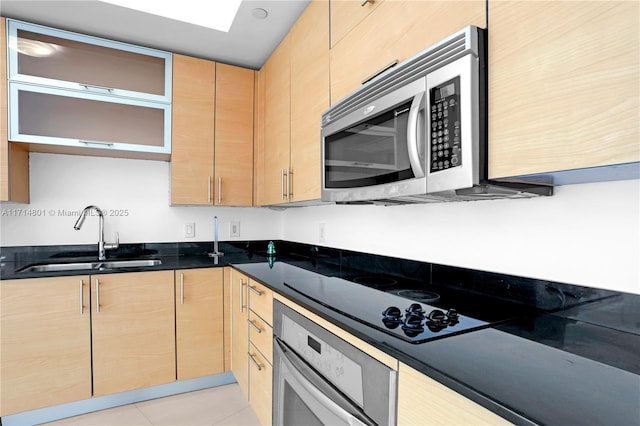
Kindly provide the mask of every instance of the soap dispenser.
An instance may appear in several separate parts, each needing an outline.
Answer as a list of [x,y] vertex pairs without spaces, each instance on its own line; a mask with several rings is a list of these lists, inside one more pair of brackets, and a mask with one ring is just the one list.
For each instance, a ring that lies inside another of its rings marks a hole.
[[267,261],[270,268],[273,268],[273,266],[276,260],[276,254],[275,245],[273,241],[268,242],[267,253]]

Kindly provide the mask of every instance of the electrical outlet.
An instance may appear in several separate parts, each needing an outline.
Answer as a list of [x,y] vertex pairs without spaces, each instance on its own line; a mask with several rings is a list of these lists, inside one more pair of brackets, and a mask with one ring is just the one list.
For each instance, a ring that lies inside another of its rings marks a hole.
[[324,223],[320,223],[319,226],[319,241],[321,242],[325,242],[326,240],[326,224]]
[[230,224],[230,237],[240,237],[240,221],[231,221]]
[[184,237],[189,238],[194,238],[195,236],[195,223],[191,222],[186,222],[188,223],[184,223]]

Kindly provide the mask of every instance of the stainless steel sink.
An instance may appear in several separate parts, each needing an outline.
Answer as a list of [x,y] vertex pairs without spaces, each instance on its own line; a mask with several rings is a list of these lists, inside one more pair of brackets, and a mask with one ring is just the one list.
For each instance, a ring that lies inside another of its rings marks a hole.
[[93,264],[98,265],[93,269],[104,269],[123,268],[146,267],[156,266],[162,264],[161,260],[157,259],[142,259],[138,260],[126,260],[108,261],[96,262]]
[[102,261],[84,262],[62,263],[40,264],[30,265],[17,271],[18,272],[57,272],[79,270],[100,270],[126,268],[149,267],[163,264],[160,259],[135,259],[133,260],[124,260]]

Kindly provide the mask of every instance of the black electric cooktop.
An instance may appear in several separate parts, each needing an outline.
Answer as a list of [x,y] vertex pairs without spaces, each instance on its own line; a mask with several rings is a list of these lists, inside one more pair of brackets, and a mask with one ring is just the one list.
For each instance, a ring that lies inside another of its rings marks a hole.
[[512,319],[524,313],[525,307],[501,302],[475,294],[457,291],[442,287],[434,287],[427,290],[420,288],[404,288],[389,282],[389,278],[378,276],[376,277],[347,277],[351,280],[332,277],[326,277],[298,282],[294,285],[284,282],[285,286],[310,299],[334,311],[408,342],[417,344],[485,327]]

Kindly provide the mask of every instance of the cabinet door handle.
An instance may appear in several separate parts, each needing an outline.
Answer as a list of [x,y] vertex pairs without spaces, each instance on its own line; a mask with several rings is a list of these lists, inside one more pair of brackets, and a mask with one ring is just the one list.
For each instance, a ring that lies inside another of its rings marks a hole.
[[260,371],[264,368],[264,365],[258,362],[255,357],[255,354],[248,352],[248,355],[251,360],[255,365],[259,372]]
[[94,145],[102,147],[111,147],[116,143],[114,142],[96,141],[82,140],[77,141],[88,146],[90,145]]
[[374,3],[374,0],[362,0],[361,2],[361,6],[365,6],[368,3]]
[[219,206],[221,203],[222,195],[221,197],[222,185],[222,178],[220,177],[218,177],[218,202]]
[[207,198],[207,202],[210,203],[211,203],[211,185],[212,177],[210,176],[208,176]]
[[396,59],[391,62],[380,69],[368,77],[361,81],[361,84],[364,84],[368,82],[376,77],[399,63],[399,59]]
[[255,320],[247,320],[248,324],[252,326],[258,333],[262,333],[264,330],[256,324]]
[[240,307],[240,312],[243,312],[244,310],[244,301],[243,292],[244,282],[243,278],[241,278],[239,279],[240,283],[239,290],[240,291],[239,298],[240,304],[239,309]]
[[286,174],[285,169],[281,169],[281,200],[285,200],[286,195],[285,194],[285,178]]
[[97,278],[95,282],[96,296],[96,312],[99,313],[100,311],[100,307],[99,288],[99,281]]
[[80,316],[83,316],[83,279],[79,280],[79,284],[80,302]]
[[113,93],[115,89],[113,88],[103,86],[95,85],[84,83],[78,83],[79,85],[89,91],[93,91],[96,89],[108,92],[109,93]]
[[291,200],[293,196],[292,189],[292,182],[293,172],[291,168],[288,169],[287,184],[288,189],[287,194],[287,200]]
[[180,301],[183,306],[184,303],[184,275],[182,272],[180,275]]

